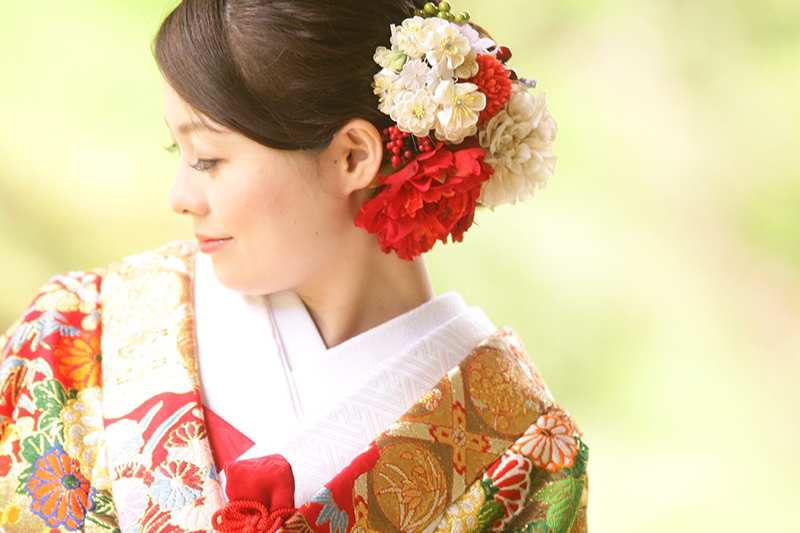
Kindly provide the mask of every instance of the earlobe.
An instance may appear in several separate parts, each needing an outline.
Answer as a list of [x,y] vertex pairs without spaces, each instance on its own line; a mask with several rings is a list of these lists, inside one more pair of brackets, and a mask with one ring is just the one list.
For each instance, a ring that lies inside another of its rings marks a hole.
[[363,119],[354,119],[344,126],[337,134],[334,143],[340,143],[344,159],[342,166],[346,179],[345,190],[347,194],[364,189],[370,186],[381,167],[383,156],[383,148],[380,133],[374,125]]

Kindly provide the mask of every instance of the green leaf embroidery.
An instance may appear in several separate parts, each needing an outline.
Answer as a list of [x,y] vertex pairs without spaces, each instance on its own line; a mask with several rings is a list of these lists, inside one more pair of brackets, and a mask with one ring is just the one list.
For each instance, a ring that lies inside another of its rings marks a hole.
[[504,508],[502,504],[495,500],[494,496],[498,493],[500,489],[495,487],[492,480],[489,478],[479,482],[484,495],[484,502],[478,512],[479,527],[478,531],[489,531],[493,529],[494,522],[503,518],[504,514],[503,512]]
[[567,533],[572,526],[577,516],[580,506],[581,498],[586,479],[569,476],[559,481],[550,484],[537,494],[536,499],[541,502],[550,505],[546,517],[546,524],[555,533]]
[[29,464],[33,466],[39,458],[43,456],[53,445],[49,440],[46,435],[40,433],[38,434],[29,436],[22,441],[22,456]]
[[578,446],[578,453],[574,460],[574,466],[565,470],[574,478],[581,478],[585,476],[587,463],[589,458],[589,449],[579,436],[574,436],[575,439]]
[[55,436],[56,440],[63,440],[63,423],[61,419],[61,413],[64,408],[73,395],[68,393],[60,383],[53,379],[47,379],[32,390],[36,399],[36,406],[45,411],[39,421],[39,430]]
[[63,386],[57,381],[53,379],[48,379],[35,387],[33,391],[36,401],[36,406],[41,409],[47,412],[60,412],[69,400],[69,396]]
[[31,476],[33,471],[33,466],[31,465],[26,468],[18,477],[18,484],[15,491],[18,495],[26,496],[28,495],[27,488],[27,483]]
[[110,496],[103,494],[105,495],[96,495],[95,500],[96,506],[93,513],[97,515],[111,515],[115,513],[115,507],[112,499]]

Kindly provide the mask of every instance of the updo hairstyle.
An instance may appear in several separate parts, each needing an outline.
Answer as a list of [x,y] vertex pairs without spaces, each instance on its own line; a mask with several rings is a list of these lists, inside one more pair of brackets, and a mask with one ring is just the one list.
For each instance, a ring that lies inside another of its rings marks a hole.
[[165,20],[154,41],[154,55],[164,78],[189,105],[213,121],[268,147],[287,150],[321,150],[328,146],[335,133],[349,121],[356,118],[367,119],[380,130],[391,125],[391,119],[378,110],[378,100],[370,87],[377,67],[373,59],[376,47],[390,43],[390,24],[399,24],[424,4],[423,0],[183,0]]

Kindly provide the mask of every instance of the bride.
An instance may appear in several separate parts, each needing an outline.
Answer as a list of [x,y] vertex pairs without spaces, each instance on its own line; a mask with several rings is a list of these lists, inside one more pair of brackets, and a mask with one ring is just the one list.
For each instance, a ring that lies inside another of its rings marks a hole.
[[485,531],[565,532],[586,530],[588,449],[570,415],[555,402],[513,330],[495,327],[480,309],[468,306],[456,292],[435,296],[421,256],[438,242],[461,242],[479,204],[490,208],[527,199],[552,175],[555,160],[550,149],[557,130],[542,94],[507,66],[512,54],[447,2],[276,0],[183,0],[165,20],[155,40],[155,57],[163,75],[166,119],[181,161],[169,198],[172,210],[191,219],[197,241],[174,243],[94,271],[54,277],[18,322],[0,341],[0,527],[9,532],[61,530],[143,532],[192,531]]

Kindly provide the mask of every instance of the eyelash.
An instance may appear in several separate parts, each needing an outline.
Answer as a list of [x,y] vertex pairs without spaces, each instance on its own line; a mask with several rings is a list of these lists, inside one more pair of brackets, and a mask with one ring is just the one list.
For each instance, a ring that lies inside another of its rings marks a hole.
[[[208,172],[214,169],[217,163],[217,160],[202,160],[202,159],[193,164],[189,164],[190,167],[197,171],[202,172]],[[179,147],[175,142],[171,145],[163,147],[170,153],[179,153],[180,151]]]

